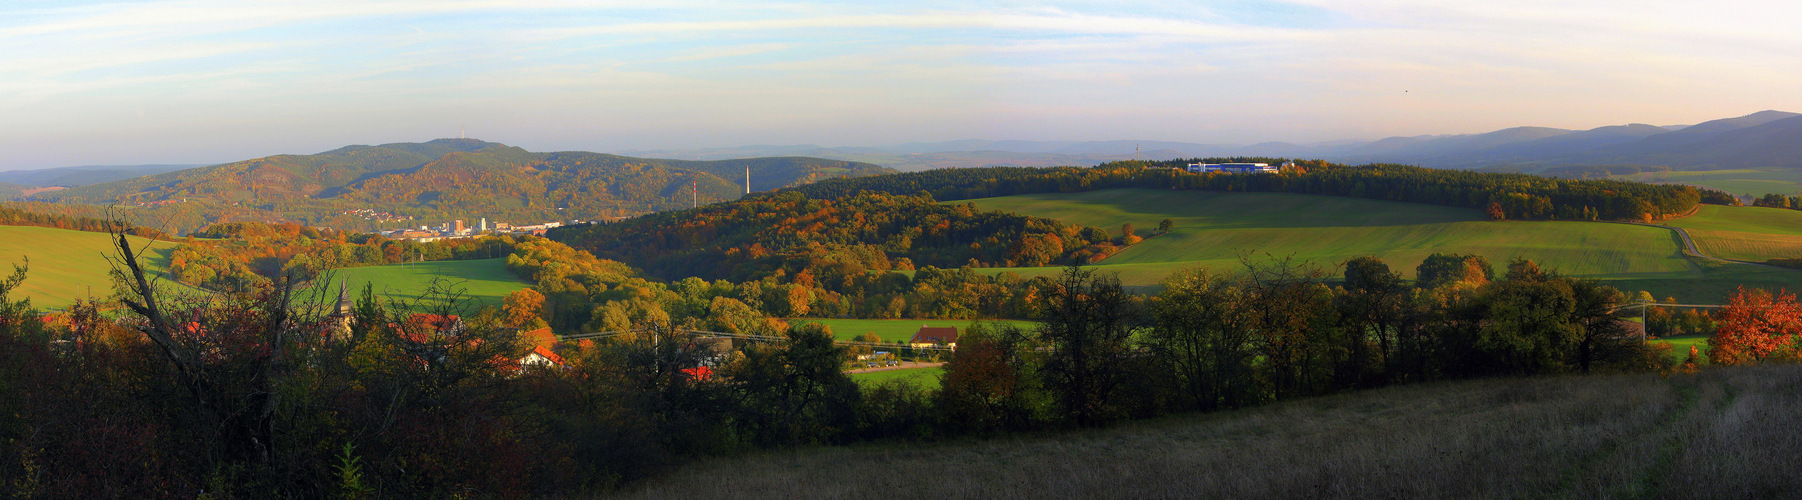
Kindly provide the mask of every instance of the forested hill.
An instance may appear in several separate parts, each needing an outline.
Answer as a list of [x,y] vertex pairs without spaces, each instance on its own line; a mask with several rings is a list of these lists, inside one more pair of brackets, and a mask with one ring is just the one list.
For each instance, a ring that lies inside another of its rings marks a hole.
[[659,213],[614,223],[585,225],[554,229],[546,236],[604,258],[628,263],[661,278],[758,279],[771,275],[796,275],[794,279],[827,283],[842,277],[862,275],[866,270],[913,269],[917,267],[1004,266],[1037,266],[1062,264],[1072,259],[1098,260],[1137,240],[1124,234],[1118,243],[1103,229],[1064,224],[1054,220],[997,212],[981,212],[968,205],[942,205],[929,198],[870,193],[833,200],[810,199],[796,192],[789,191],[686,210]]
[[1433,169],[1389,164],[1350,166],[1318,161],[1301,161],[1277,174],[1189,174],[1181,168],[1192,162],[1257,161],[1277,165],[1285,160],[1273,158],[1210,158],[1151,162],[1110,162],[1090,168],[1029,168],[1007,167],[941,170],[853,179],[834,179],[789,189],[811,198],[831,199],[868,191],[895,194],[925,194],[944,201],[1033,193],[1078,192],[1121,187],[1270,192],[1342,196],[1473,208],[1490,211],[1492,217],[1511,219],[1602,220],[1657,220],[1690,212],[1699,203],[1738,204],[1737,200],[1725,193],[1682,185],[1649,184],[1614,180],[1571,180],[1516,174]]
[[506,145],[470,139],[441,139],[428,142],[346,147],[312,155],[280,155],[43,193],[35,199],[90,204],[192,203],[202,207],[242,206],[269,212],[270,217],[352,228],[355,221],[334,217],[348,210],[369,208],[441,222],[435,219],[486,217],[523,223],[538,220],[618,217],[742,197],[744,169],[751,169],[753,190],[768,190],[829,178],[889,173],[893,171],[865,163],[809,158],[765,158],[713,161],[690,161],[636,158],[588,152],[537,153]]

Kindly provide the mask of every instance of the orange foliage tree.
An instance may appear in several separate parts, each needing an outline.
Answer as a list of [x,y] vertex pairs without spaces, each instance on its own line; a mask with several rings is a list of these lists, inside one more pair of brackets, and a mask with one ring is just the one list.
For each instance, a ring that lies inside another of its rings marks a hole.
[[530,288],[525,288],[514,292],[506,296],[503,301],[504,325],[513,328],[530,328],[542,326],[544,322],[540,317],[539,313],[545,301],[544,295]]
[[1780,290],[1776,294],[1762,289],[1747,289],[1742,287],[1730,299],[1728,305],[1722,309],[1716,332],[1708,341],[1711,350],[1709,356],[1712,362],[1726,365],[1749,364],[1760,362],[1788,345],[1798,332],[1802,332],[1802,304],[1797,303],[1796,295]]

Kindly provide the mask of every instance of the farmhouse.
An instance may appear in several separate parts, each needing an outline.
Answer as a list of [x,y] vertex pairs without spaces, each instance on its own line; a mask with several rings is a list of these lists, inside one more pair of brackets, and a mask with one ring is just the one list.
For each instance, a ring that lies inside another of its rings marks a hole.
[[532,344],[532,349],[517,360],[520,366],[542,366],[552,368],[564,368],[567,364],[564,359],[552,350],[558,340],[549,327],[546,327],[520,333],[521,341]]
[[911,347],[919,348],[926,347],[950,347],[955,348],[958,336],[958,331],[956,327],[938,327],[922,326],[909,341]]

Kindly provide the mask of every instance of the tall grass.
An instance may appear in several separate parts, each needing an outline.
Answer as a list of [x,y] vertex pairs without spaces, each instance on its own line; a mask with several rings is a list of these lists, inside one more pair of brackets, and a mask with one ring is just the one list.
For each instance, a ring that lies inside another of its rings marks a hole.
[[622,495],[630,498],[833,497],[876,495],[886,498],[998,497],[1224,498],[1373,497],[1740,497],[1793,495],[1802,461],[1802,434],[1793,431],[1802,409],[1802,366],[1770,366],[1709,370],[1697,375],[1630,375],[1482,380],[1397,387],[1215,414],[1144,421],[1115,428],[925,445],[874,445],[846,448],[817,448],[704,461]]

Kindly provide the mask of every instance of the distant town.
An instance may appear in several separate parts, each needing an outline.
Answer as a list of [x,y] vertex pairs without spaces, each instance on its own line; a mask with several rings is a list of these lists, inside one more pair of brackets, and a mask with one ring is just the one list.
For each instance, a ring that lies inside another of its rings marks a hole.
[[[530,225],[514,225],[504,222],[496,222],[491,226],[486,217],[479,219],[473,227],[469,226],[464,219],[453,220],[434,227],[424,225],[393,230],[379,231],[382,235],[391,239],[404,239],[422,242],[428,242],[493,234],[524,234],[543,235],[546,230],[565,225],[562,221],[547,222]],[[569,221],[570,224],[578,224],[583,221]]]

